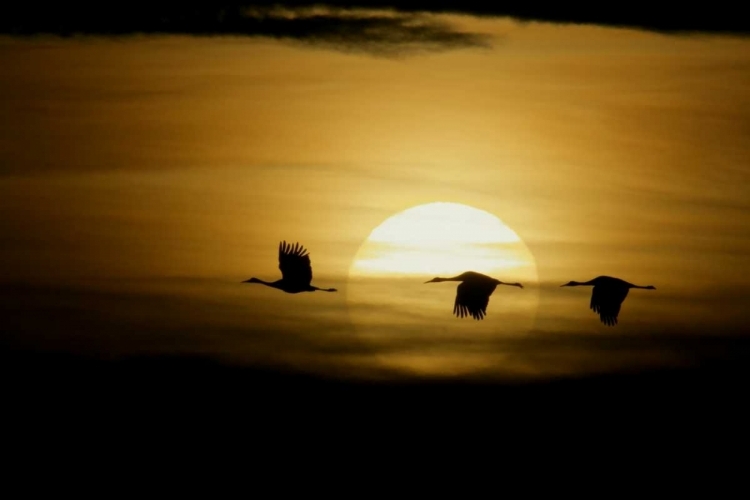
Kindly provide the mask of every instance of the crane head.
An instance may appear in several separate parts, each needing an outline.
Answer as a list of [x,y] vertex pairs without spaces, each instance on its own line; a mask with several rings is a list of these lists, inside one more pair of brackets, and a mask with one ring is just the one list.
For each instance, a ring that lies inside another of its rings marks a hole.
[[261,281],[254,277],[251,278],[242,282],[243,283],[261,283],[259,282]]

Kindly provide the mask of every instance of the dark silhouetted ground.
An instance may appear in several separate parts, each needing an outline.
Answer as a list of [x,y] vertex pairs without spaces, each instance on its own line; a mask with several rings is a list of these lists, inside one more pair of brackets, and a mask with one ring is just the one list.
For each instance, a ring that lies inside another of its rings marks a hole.
[[49,435],[103,440],[180,438],[239,434],[263,440],[292,436],[360,443],[382,435],[407,439],[468,439],[477,445],[490,436],[501,441],[532,439],[600,440],[626,443],[632,439],[673,440],[684,443],[699,439],[736,443],[747,434],[750,413],[746,408],[748,372],[746,357],[688,369],[583,377],[531,383],[499,383],[462,381],[440,382],[366,383],[318,378],[307,375],[222,365],[214,361],[186,358],[136,358],[108,361],[51,353],[4,350],[2,355],[3,409],[7,428],[32,430]]

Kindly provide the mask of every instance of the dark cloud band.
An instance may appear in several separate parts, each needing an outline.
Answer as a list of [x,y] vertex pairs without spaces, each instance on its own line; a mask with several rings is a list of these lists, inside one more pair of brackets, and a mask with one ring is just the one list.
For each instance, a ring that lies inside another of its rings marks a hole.
[[461,48],[490,46],[483,34],[462,32],[450,24],[419,13],[399,13],[391,11],[347,11],[327,9],[286,9],[233,5],[213,6],[193,4],[194,8],[157,1],[155,6],[141,9],[137,3],[117,11],[97,10],[67,5],[38,12],[17,6],[0,23],[0,32],[17,36],[47,34],[66,36],[79,35],[97,35],[118,36],[141,33],[146,34],[181,34],[211,36],[223,35],[272,38],[313,44],[346,51],[366,52],[389,56],[416,50],[436,51]]
[[338,49],[373,52],[387,55],[414,49],[438,50],[488,46],[487,39],[478,33],[461,32],[449,24],[436,21],[424,14],[448,13],[511,18],[519,20],[629,27],[669,33],[694,32],[736,34],[750,34],[750,22],[734,7],[682,7],[678,10],[655,9],[649,4],[629,3],[626,8],[616,8],[611,5],[558,3],[503,3],[445,0],[434,2],[422,0],[331,0],[321,3],[308,0],[288,0],[282,4],[266,0],[210,2],[203,0],[180,2],[170,0],[138,1],[121,4],[95,5],[81,1],[39,5],[35,3],[19,2],[6,8],[0,21],[0,33],[14,35],[52,34],[66,36],[78,34],[91,35],[165,34],[216,35],[233,35],[293,40],[323,45]]

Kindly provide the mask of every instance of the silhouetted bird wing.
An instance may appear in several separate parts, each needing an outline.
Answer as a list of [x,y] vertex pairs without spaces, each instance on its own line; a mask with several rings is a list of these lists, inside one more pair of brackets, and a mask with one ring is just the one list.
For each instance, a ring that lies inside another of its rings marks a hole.
[[279,268],[282,274],[283,280],[304,285],[309,285],[312,279],[312,270],[309,256],[306,249],[297,243],[292,245],[282,241],[279,246]]
[[480,321],[486,314],[486,309],[488,305],[490,295],[495,289],[495,284],[481,284],[467,282],[463,282],[457,286],[457,293],[454,305],[454,314],[461,318],[470,315],[475,319]]
[[620,311],[621,305],[628,293],[628,287],[616,287],[610,288],[597,285],[593,289],[590,307],[594,312],[599,314],[601,322],[612,327],[617,323],[617,318]]

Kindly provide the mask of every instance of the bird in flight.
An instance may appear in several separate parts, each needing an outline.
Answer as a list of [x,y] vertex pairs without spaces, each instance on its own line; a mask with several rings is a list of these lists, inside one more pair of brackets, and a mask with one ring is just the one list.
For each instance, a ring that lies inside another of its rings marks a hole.
[[453,311],[455,315],[462,318],[470,315],[476,320],[480,320],[484,318],[490,295],[493,293],[497,285],[506,285],[524,288],[520,283],[506,283],[483,274],[471,271],[468,271],[454,277],[448,278],[436,277],[424,283],[429,283],[451,281],[459,281],[463,282],[457,288],[457,293]]
[[590,308],[599,315],[602,323],[609,326],[614,326],[618,321],[618,315],[622,304],[631,288],[648,289],[657,289],[653,286],[638,286],[617,278],[606,276],[600,276],[586,282],[580,282],[572,281],[560,286],[594,286],[590,304]]
[[333,288],[323,289],[315,286],[311,286],[312,272],[310,257],[305,248],[297,243],[292,245],[282,241],[279,245],[279,251],[278,255],[279,263],[279,268],[282,274],[282,278],[274,282],[267,282],[254,277],[242,282],[245,283],[259,283],[271,287],[276,288],[288,293],[312,292],[316,290],[330,292],[336,292],[337,290]]

